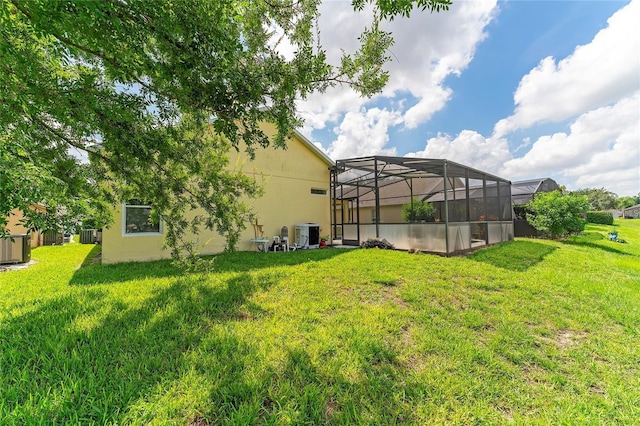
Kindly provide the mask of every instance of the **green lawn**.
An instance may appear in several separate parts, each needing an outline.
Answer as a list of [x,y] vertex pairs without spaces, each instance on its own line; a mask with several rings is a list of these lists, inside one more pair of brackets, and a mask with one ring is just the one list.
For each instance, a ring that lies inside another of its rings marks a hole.
[[619,236],[629,244],[612,243],[605,238],[611,226],[590,226],[584,235],[565,241],[523,239],[482,250],[470,256],[449,258],[392,251],[331,249],[285,253],[237,253],[217,257],[215,274],[185,274],[165,262],[103,266],[91,262],[100,247],[75,244],[34,249],[35,265],[23,270],[0,273],[0,424],[246,424],[594,424],[637,424],[640,418],[640,220],[618,221]]

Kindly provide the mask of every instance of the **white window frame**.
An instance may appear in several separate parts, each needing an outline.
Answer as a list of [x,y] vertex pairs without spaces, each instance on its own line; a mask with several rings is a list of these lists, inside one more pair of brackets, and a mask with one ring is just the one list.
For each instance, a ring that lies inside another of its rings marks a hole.
[[158,226],[159,231],[149,232],[138,232],[128,233],[126,228],[127,224],[127,208],[147,208],[151,209],[152,206],[147,204],[134,204],[122,203],[122,233],[123,237],[129,237],[152,236],[159,236],[163,235],[163,223],[161,219],[160,220]]

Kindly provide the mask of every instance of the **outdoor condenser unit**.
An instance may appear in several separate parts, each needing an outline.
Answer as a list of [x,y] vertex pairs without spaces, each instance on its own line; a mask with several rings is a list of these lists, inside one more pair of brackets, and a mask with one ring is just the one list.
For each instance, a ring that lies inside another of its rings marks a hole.
[[298,248],[304,249],[308,249],[319,248],[320,238],[319,225],[315,223],[306,223],[304,224],[297,224],[295,227],[295,243]]
[[29,234],[14,234],[7,238],[0,238],[0,264],[11,263],[25,263],[31,261],[31,240]]

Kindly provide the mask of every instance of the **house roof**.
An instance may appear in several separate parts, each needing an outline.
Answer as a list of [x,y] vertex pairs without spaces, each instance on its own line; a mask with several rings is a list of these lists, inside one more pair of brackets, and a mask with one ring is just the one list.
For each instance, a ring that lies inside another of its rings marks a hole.
[[334,166],[335,164],[333,160],[325,153],[312,142],[301,133],[297,130],[294,130],[294,135],[303,142],[304,146],[305,145],[320,158],[329,166]]
[[623,213],[624,212],[640,208],[640,204],[639,204],[623,209]]
[[[296,137],[315,154],[321,159],[329,166],[334,166],[335,162],[324,152],[306,137],[301,133],[297,130],[292,131]],[[102,143],[97,141],[95,143],[88,145],[87,150],[93,152],[97,152],[102,149]]]
[[[424,178],[414,178],[410,180],[401,180],[379,188],[379,200],[381,206],[405,204],[411,202],[412,197],[415,199],[423,199],[426,195],[443,190],[443,178],[426,177]],[[375,193],[368,187],[359,189],[361,196],[359,200],[360,205],[364,207],[371,206],[375,206]],[[356,189],[351,189],[351,194],[354,198],[356,194]],[[345,198],[349,198],[349,192],[345,191]]]
[[512,182],[511,189],[513,204],[518,205],[525,204],[532,200],[535,194],[541,192],[548,192],[559,189],[558,184],[552,179],[547,177],[545,178],[539,178]]

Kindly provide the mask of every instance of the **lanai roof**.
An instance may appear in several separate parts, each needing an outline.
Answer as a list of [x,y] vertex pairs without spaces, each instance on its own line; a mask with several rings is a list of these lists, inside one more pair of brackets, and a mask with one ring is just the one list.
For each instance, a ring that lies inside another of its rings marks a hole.
[[[509,182],[505,179],[447,160],[404,157],[374,156],[336,160],[337,181],[333,183],[336,187],[335,199],[348,199],[355,198],[358,193],[361,201],[366,204],[369,199],[373,202],[373,195],[369,195],[375,187],[379,188],[381,200],[391,200],[383,204],[400,204],[411,199],[411,194],[418,195],[433,194],[444,190],[443,178],[448,179],[448,188],[463,188],[467,172],[470,179],[478,179],[489,178],[496,181]],[[413,190],[409,190],[408,182],[412,182]]]

